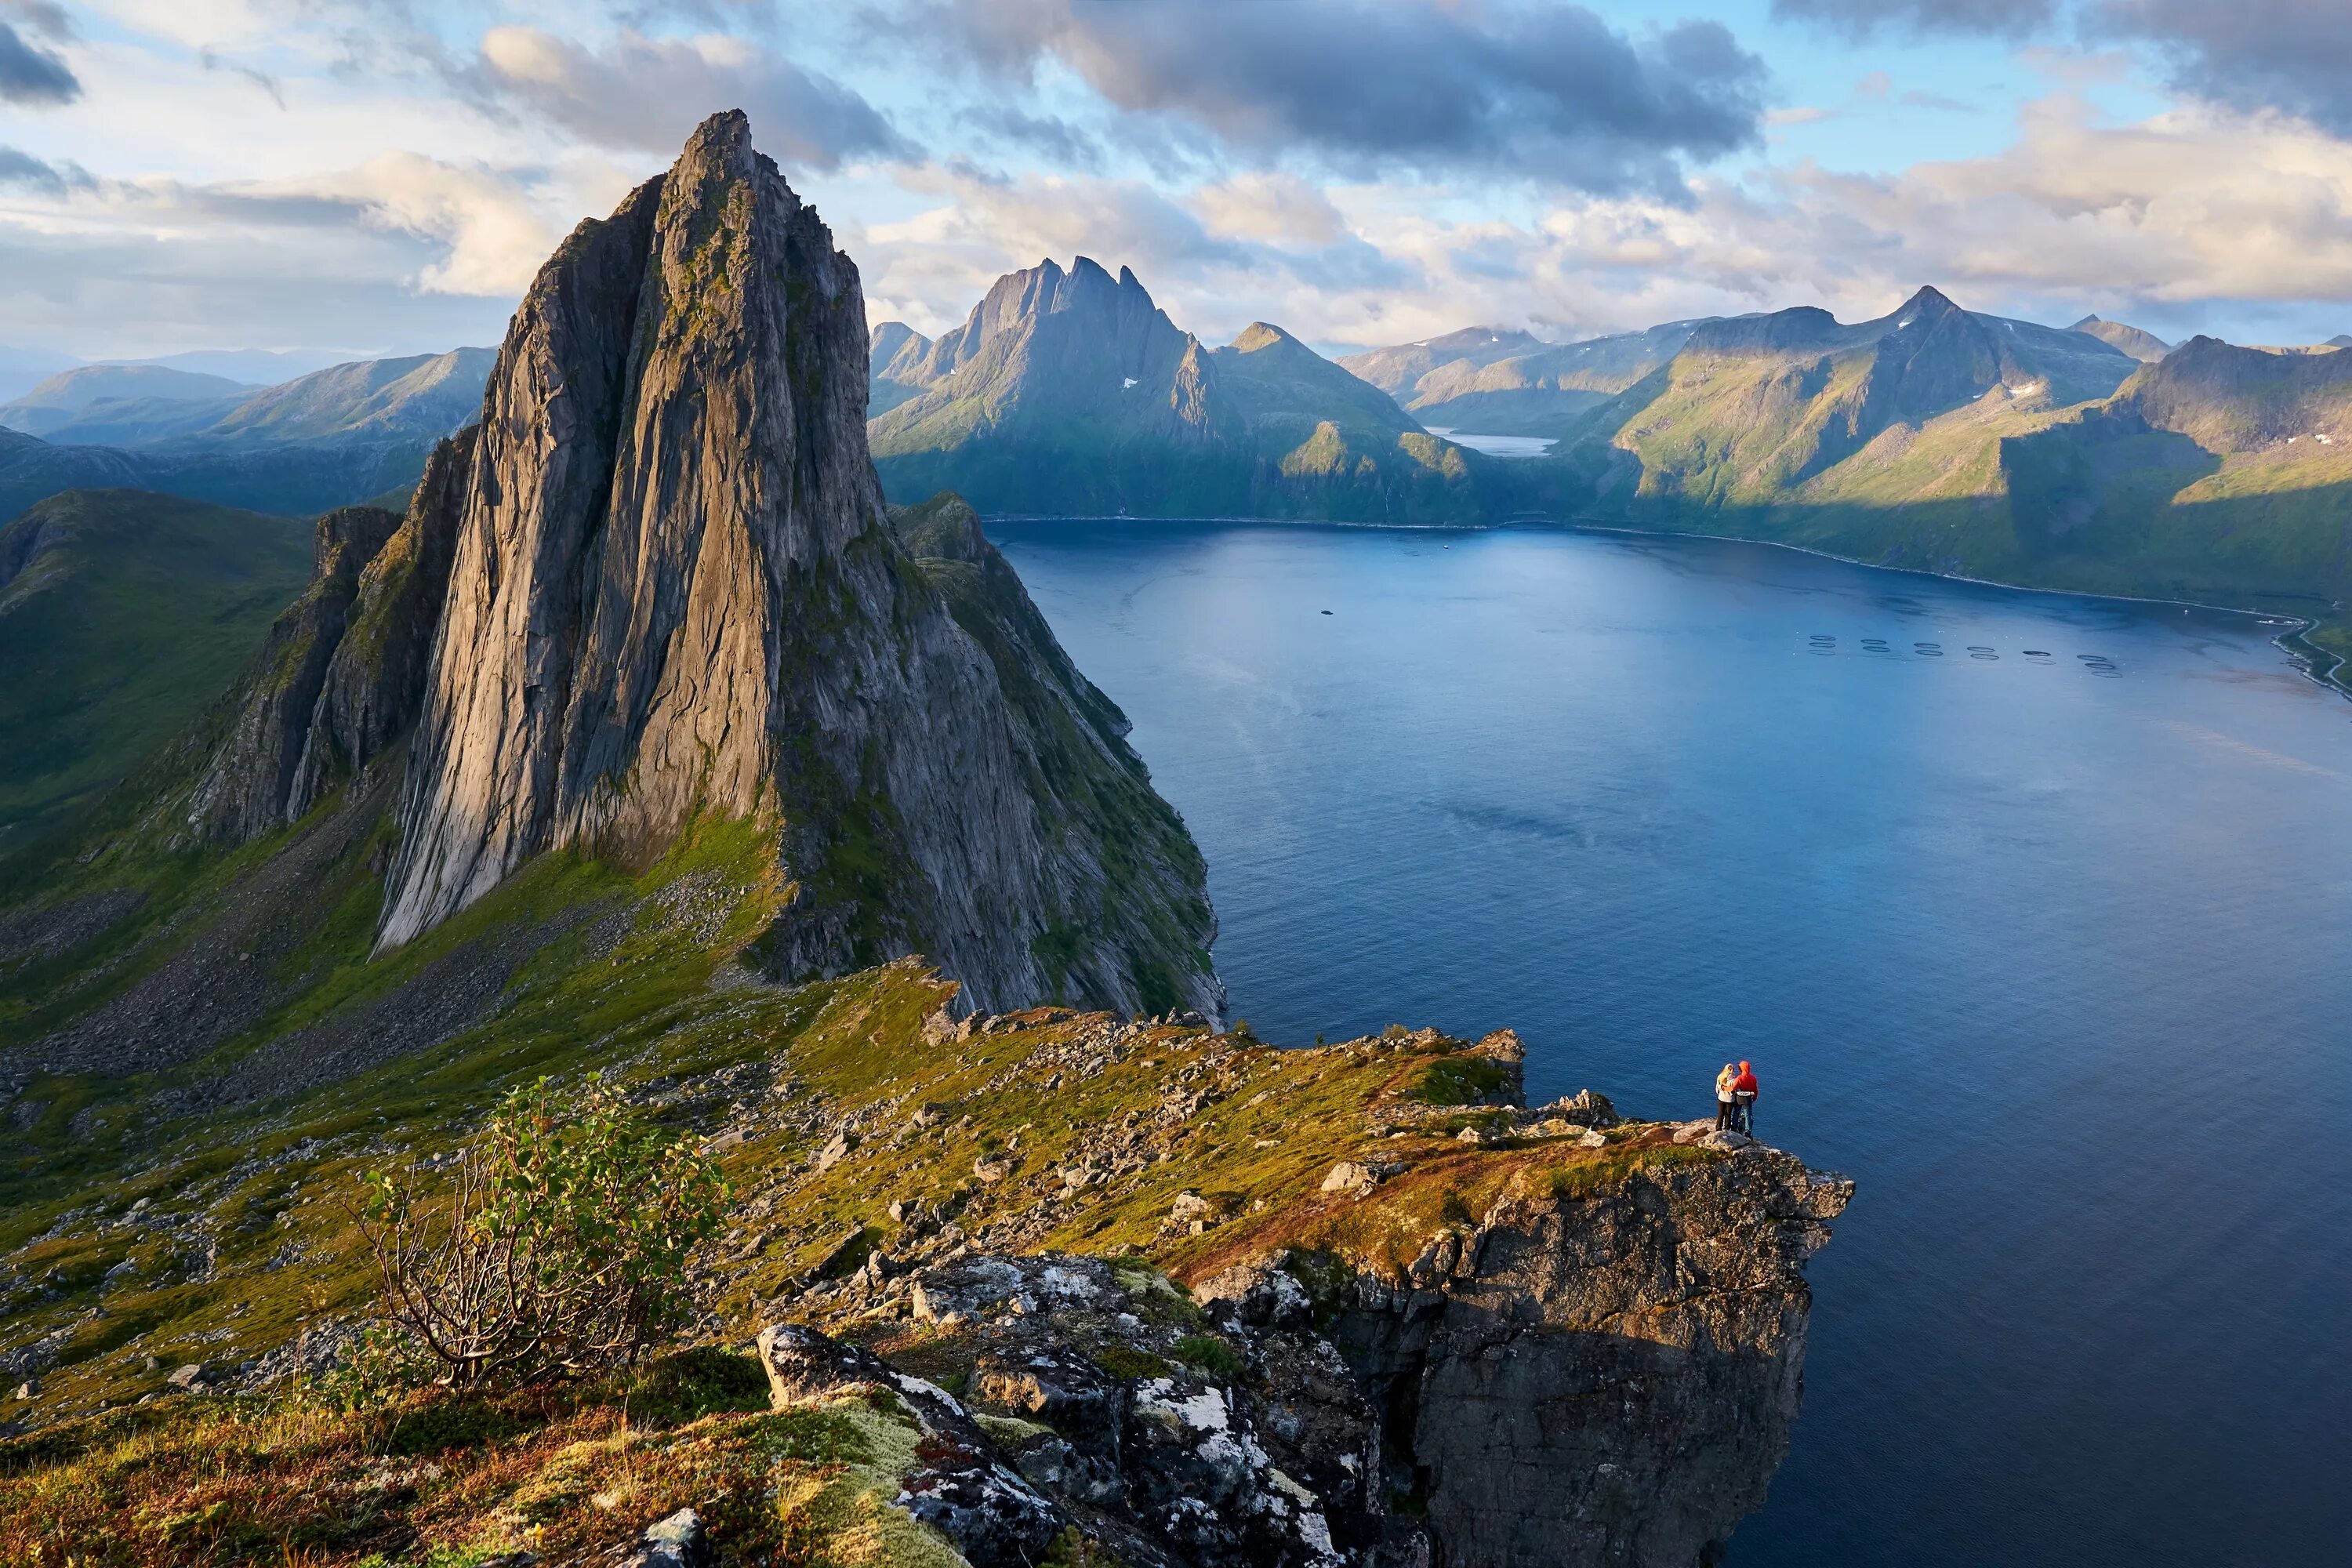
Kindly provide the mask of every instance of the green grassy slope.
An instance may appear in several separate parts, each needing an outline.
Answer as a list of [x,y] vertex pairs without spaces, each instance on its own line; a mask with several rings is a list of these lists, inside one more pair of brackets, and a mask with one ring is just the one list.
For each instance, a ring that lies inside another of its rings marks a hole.
[[273,617],[301,591],[310,567],[310,529],[305,523],[136,490],[70,491],[42,502],[0,531],[0,860],[87,803],[229,685],[261,641]]

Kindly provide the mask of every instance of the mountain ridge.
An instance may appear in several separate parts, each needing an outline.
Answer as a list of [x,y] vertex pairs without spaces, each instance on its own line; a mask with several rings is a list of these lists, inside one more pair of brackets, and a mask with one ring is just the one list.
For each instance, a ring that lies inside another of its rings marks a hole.
[[[61,402],[11,405],[32,413],[47,435],[38,437],[0,424],[0,518],[9,517],[49,495],[74,489],[127,486],[283,515],[311,515],[414,484],[434,443],[476,415],[492,350],[460,349],[440,353],[331,366],[276,385],[215,392],[211,378],[151,366],[89,366],[51,378]],[[114,395],[106,389],[156,384],[180,387],[187,395]]]
[[2145,363],[2154,363],[2163,358],[2175,346],[2139,328],[2119,322],[2106,321],[2093,313],[2072,324],[2067,330],[2094,336]]
[[1128,268],[1116,275],[1083,256],[1066,271],[1051,259],[998,279],[961,326],[936,338],[911,365],[897,359],[895,375],[921,390],[871,420],[872,448],[887,491],[903,499],[952,488],[985,511],[1144,516],[1261,516],[1402,521],[1475,521],[1491,486],[1478,459],[1430,435],[1383,395],[1278,329],[1258,322],[1234,343],[1214,350],[1172,322]]

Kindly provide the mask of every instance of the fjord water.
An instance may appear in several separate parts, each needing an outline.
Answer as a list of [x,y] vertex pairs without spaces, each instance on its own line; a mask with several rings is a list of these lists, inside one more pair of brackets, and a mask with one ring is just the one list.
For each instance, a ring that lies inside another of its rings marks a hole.
[[1731,1541],[1733,1564],[2258,1564],[2333,1560],[2352,1532],[2352,705],[2301,679],[2252,616],[2005,591],[1858,567],[1768,547],[1528,530],[1465,533],[1103,521],[990,525],[1073,656],[1135,721],[1134,741],[1207,854],[1234,1011],[1284,1043],[1426,1022],[1465,1035],[1508,1025],[1528,1039],[1531,1097],[1600,1088],[1637,1116],[1707,1116],[1715,1069],[1748,1057],[1762,1076],[1759,1133],[1860,1184],[1833,1244],[1817,1258],[1806,1406],[1769,1501]]

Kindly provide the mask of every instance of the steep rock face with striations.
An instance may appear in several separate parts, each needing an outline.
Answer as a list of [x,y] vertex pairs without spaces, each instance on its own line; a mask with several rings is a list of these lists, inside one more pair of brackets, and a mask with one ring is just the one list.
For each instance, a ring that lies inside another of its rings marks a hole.
[[566,240],[525,297],[493,373],[455,543],[450,586],[414,748],[379,944],[395,947],[481,897],[535,854],[569,846],[635,864],[656,858],[698,814],[751,818],[774,826],[786,896],[761,952],[779,976],[832,973],[920,950],[964,984],[964,1005],[994,1006],[1057,995],[1057,969],[1080,1001],[1219,1008],[1197,862],[1163,868],[1157,885],[1190,889],[1179,905],[1139,913],[1160,936],[1084,966],[1066,963],[1072,936],[1118,881],[1118,858],[1160,854],[1115,807],[1076,802],[1078,830],[1053,815],[1072,805],[1043,795],[1001,673],[892,534],[866,447],[866,333],[856,268],[762,155],[740,111],[704,123],[674,169]]
[[397,744],[414,722],[423,700],[428,659],[447,590],[456,522],[469,475],[475,432],[469,428],[437,447],[404,518],[372,507],[331,511],[317,524],[313,574],[308,589],[274,622],[264,647],[229,698],[226,730],[188,793],[183,816],[198,836],[214,843],[243,843],[304,816],[340,784]]
[[288,802],[306,748],[313,714],[365,570],[400,525],[401,519],[378,508],[358,507],[330,512],[317,523],[313,580],[300,599],[278,618],[259,656],[234,700],[236,709],[226,737],[188,800],[186,821],[204,837],[217,842],[247,841],[286,821]]
[[1146,769],[1125,740],[1131,727],[1120,709],[1075,667],[1007,562],[984,537],[977,513],[958,496],[943,494],[922,505],[892,511],[898,536],[961,627],[987,655],[1005,699],[1013,752],[1045,820],[1060,825],[1062,865],[1085,868],[1083,876],[1063,875],[1053,895],[1062,916],[1034,949],[1052,994],[1075,996],[1134,993],[1149,1012],[1223,1003],[1201,958],[1184,973],[1183,955],[1201,952],[1214,930],[1214,917],[1204,898],[1205,865],[1177,813],[1152,789]]
[[336,785],[392,748],[413,725],[422,701],[431,653],[448,585],[457,518],[469,481],[477,429],[472,426],[440,443],[430,458],[404,521],[362,574],[343,632],[327,668],[285,807],[289,820],[300,818]]

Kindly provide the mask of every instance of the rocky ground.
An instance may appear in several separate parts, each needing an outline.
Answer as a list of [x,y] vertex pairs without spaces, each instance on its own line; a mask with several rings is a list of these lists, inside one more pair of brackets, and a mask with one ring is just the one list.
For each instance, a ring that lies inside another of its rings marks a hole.
[[[793,993],[723,970],[644,1037],[607,1038],[604,1068],[655,1115],[696,1131],[732,1184],[733,1223],[697,1267],[708,1313],[696,1337],[718,1346],[799,1343],[846,1385],[887,1376],[929,1436],[981,1468],[941,1473],[938,1516],[906,1476],[894,1499],[982,1568],[992,1551],[952,1500],[1018,1479],[1025,1542],[1051,1525],[1129,1563],[1350,1563],[1698,1562],[1760,1500],[1799,1405],[1809,1295],[1801,1268],[1852,1190],[1782,1152],[1706,1124],[1630,1121],[1597,1093],[1521,1107],[1519,1040],[1507,1032],[1473,1042],[1408,1029],[1313,1049],[1279,1050],[1185,1017],[1140,1020],[1055,1009],[954,1019],[938,980],[908,963]],[[369,1283],[335,1195],[357,1171],[390,1162],[430,1174],[453,1161],[463,1129],[345,1118],[294,1128],[186,1179],[149,1175],[57,1210],[0,1260],[0,1367],[22,1394],[0,1417],[47,1433],[102,1409],[263,1398],[334,1363],[363,1313]],[[948,1402],[929,1413],[898,1382],[921,1378]]]

